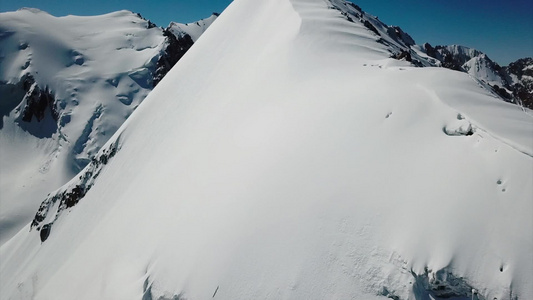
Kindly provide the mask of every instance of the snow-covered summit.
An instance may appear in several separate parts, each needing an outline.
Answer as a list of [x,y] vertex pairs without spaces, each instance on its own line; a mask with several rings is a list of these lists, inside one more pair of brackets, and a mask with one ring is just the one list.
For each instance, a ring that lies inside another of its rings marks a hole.
[[166,36],[165,31],[139,15],[125,10],[98,16],[73,16],[55,17],[39,10],[26,8],[13,12],[0,13],[0,152],[0,207],[0,245],[30,220],[46,195],[66,183],[88,164],[95,155],[172,66],[190,47],[192,43],[182,43],[183,38]]
[[[522,59],[512,63],[508,66],[502,67],[492,60],[484,53],[475,49],[458,45],[439,46],[433,47],[427,43],[420,47],[428,56],[436,59],[435,65],[445,67],[454,70],[465,72],[485,84],[506,101],[516,103],[529,108],[533,108],[533,99],[531,95],[533,92],[533,88],[529,82],[527,77],[518,76],[515,74],[523,74],[523,70],[527,65],[528,58]],[[514,67],[520,65],[522,67]]]
[[384,36],[375,22],[355,21],[355,16],[338,5],[344,3],[319,0],[283,0],[261,1],[236,0],[147,97],[80,175],[67,190],[61,190],[30,231],[24,230],[0,248],[0,290],[4,298],[79,299],[465,299],[533,299],[532,181],[533,177],[533,121],[529,110],[504,102],[468,75],[443,68],[416,68],[408,60],[391,58],[391,51],[402,45]]

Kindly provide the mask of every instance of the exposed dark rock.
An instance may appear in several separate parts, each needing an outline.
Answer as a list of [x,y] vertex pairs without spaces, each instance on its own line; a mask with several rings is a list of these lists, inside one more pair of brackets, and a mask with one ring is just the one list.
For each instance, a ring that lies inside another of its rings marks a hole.
[[79,185],[76,185],[72,190],[64,195],[64,200],[66,207],[67,208],[68,208],[72,207],[78,203],[81,198],[85,195],[85,191],[83,187]]
[[499,96],[508,101],[512,101],[513,97],[512,94],[509,94],[506,89],[502,88],[497,85],[493,85],[492,87],[494,92],[496,92]]
[[31,74],[24,74],[17,83],[12,83],[0,82],[0,94],[3,98],[0,102],[0,129],[3,128],[3,116],[7,116],[15,112],[15,121],[22,129],[39,138],[50,137],[57,131],[57,123],[59,118],[59,114],[56,108],[56,101],[52,92],[46,87],[42,88],[35,80]]
[[26,75],[28,76],[23,77],[23,89],[27,92],[23,99],[26,101],[25,106],[23,110],[21,120],[27,122],[31,122],[34,116],[38,122],[39,121],[43,120],[45,115],[45,110],[49,108],[55,121],[59,120],[58,119],[58,114],[54,106],[55,100],[53,95],[46,86],[44,90],[40,88],[31,75]]
[[519,84],[517,84],[513,86],[513,95],[520,100],[523,106],[528,108],[533,109],[533,87],[530,85],[526,86]]
[[413,287],[413,293],[416,300],[437,299],[464,299],[485,300],[486,298],[479,294],[476,289],[469,284],[463,277],[457,277],[452,273],[446,270],[440,270],[435,273],[431,273],[426,269],[425,274],[418,274],[411,272],[415,280]]
[[412,62],[412,58],[410,52],[404,50],[399,53],[393,55],[392,58],[394,58],[398,60],[402,60],[403,59],[407,61]]
[[149,275],[147,276],[143,284],[143,295],[141,300],[152,300],[153,298],[152,292],[151,290],[152,288]]
[[429,43],[425,43],[423,46],[425,50],[427,55],[431,57],[436,58],[437,53],[435,49]]
[[391,26],[387,28],[387,31],[388,35],[398,42],[404,44],[407,48],[416,44],[413,38],[402,30],[400,27],[396,26]]
[[444,54],[442,62],[443,67],[454,70],[459,71],[464,71],[464,70],[461,66],[461,65],[455,57],[450,53],[445,53],[447,54]]
[[24,42],[23,42],[19,44],[19,50],[26,50],[28,47],[28,43]]
[[41,242],[43,242],[49,237],[51,230],[52,224],[46,224],[41,228],[40,232],[40,236]]
[[[30,230],[35,227],[41,230],[41,240],[44,241],[48,236],[51,226],[64,210],[75,206],[87,193],[92,187],[96,179],[99,175],[103,166],[109,163],[110,159],[115,156],[118,151],[118,139],[116,142],[111,144],[108,148],[102,151],[98,156],[93,158],[89,164],[82,172],[75,183],[65,186],[55,193],[47,196],[47,197],[41,204],[30,226]],[[51,222],[41,227],[39,226],[46,218],[49,214],[51,208],[59,201],[57,211],[53,212],[55,215]],[[48,232],[43,240],[43,231],[47,227]]]
[[140,13],[136,13],[137,16],[141,19],[147,21],[147,29],[153,28],[157,27],[156,24],[155,24],[149,20],[144,18]]
[[530,67],[533,66],[533,58],[529,57],[526,58],[523,58],[509,64],[510,65],[505,68],[506,69],[508,73],[516,75],[520,80],[525,75],[532,77],[533,77],[533,68]]
[[157,67],[154,76],[153,83],[154,88],[170,70],[183,56],[190,48],[194,43],[192,39],[188,34],[184,34],[183,36],[177,37],[171,32],[169,28],[163,29],[163,33],[167,40],[168,44],[163,53],[157,62]]
[[341,12],[341,13],[348,21],[353,23],[354,21],[350,16],[349,14],[345,12]]
[[510,77],[512,76],[516,78],[516,81],[509,87],[513,92],[513,96],[520,101],[523,106],[528,108],[533,109],[533,58],[529,57],[520,59],[510,64],[506,67],[502,68],[505,73],[509,75],[509,81],[511,81]]
[[381,36],[381,35],[378,31],[375,26],[371,24],[368,20],[365,20],[363,23],[363,25],[372,31],[379,36]]

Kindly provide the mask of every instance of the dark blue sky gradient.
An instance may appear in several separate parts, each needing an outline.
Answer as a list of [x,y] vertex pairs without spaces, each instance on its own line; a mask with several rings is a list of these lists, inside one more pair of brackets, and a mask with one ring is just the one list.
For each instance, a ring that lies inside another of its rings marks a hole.
[[[503,65],[522,57],[533,56],[533,0],[435,0],[431,1],[411,0],[394,1],[384,0],[353,0],[365,11],[376,16],[389,25],[398,25],[411,35],[419,45],[428,42],[433,45],[458,44],[475,48],[484,52],[495,61]],[[0,12],[11,11],[23,7],[36,7],[57,16],[72,14],[77,15],[95,15],[125,9],[140,13],[146,18],[151,20],[159,26],[166,26],[171,21],[185,23],[208,17],[213,12],[222,12],[232,0],[129,0],[88,0],[84,1],[42,0],[0,0]],[[248,0],[252,1],[272,1],[270,0]]]
[[505,65],[520,58],[533,56],[533,0],[439,0],[428,1],[412,0],[392,1],[356,0],[363,10],[377,16],[388,25],[398,25],[413,37],[418,44],[428,42],[434,46],[441,45],[458,44],[478,49],[500,64]]

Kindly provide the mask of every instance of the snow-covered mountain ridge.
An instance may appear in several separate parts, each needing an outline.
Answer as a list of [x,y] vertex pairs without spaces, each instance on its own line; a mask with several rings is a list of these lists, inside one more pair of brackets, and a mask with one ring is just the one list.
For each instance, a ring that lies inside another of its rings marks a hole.
[[[531,237],[533,125],[529,110],[503,102],[482,84],[463,73],[437,68],[414,68],[431,60],[422,53],[405,50],[408,38],[395,39],[377,22],[357,11],[357,7],[340,1],[298,0],[249,1],[236,0],[168,74],[77,178],[59,191],[39,216],[31,231],[24,230],[0,248],[0,291],[3,298],[70,299],[286,299],[528,299],[533,297],[531,269],[533,244]],[[401,37],[399,28],[392,31]]]
[[90,162],[101,148],[155,86],[217,17],[213,16],[198,23],[182,24],[173,23],[166,29],[159,28],[139,15],[128,11],[121,11],[100,16],[86,17],[73,16],[55,17],[37,9],[22,9],[15,12],[0,13],[0,142],[1,146],[0,165],[0,245],[30,220],[46,195],[69,181]]
[[493,61],[484,53],[475,49],[457,45],[433,47],[427,43],[422,46],[427,54],[432,57],[438,59],[440,66],[459,71],[466,72],[475,78],[487,84],[500,96],[507,101],[519,104],[529,108],[533,108],[533,58],[524,58],[512,63],[508,66],[502,67]]
[[429,44],[417,45],[414,39],[397,26],[390,26],[382,22],[376,17],[363,11],[360,7],[352,3],[341,0],[333,0],[330,8],[339,9],[344,17],[351,22],[358,21],[374,33],[380,37],[379,42],[388,46],[392,57],[409,61],[418,66],[437,66],[467,73],[489,87],[500,97],[506,101],[533,109],[533,82],[530,75],[523,76],[524,72],[532,72],[533,65],[530,58],[520,59],[505,67],[500,66],[479,50],[459,45],[439,46],[433,47]]

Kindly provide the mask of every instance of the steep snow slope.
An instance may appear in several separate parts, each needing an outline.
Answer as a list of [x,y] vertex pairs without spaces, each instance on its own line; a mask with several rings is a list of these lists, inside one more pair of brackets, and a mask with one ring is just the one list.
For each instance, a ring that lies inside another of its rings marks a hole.
[[533,158],[531,111],[503,102],[466,74],[439,68],[414,68],[407,62],[389,58],[391,49],[361,22],[348,22],[345,10],[331,9],[332,3],[319,0],[235,1],[144,101],[104,148],[119,149],[99,174],[88,195],[54,222],[48,239],[41,244],[38,230],[22,231],[0,248],[0,291],[2,298],[69,299],[386,299],[442,299],[529,299],[533,297],[532,196]]
[[513,103],[533,109],[531,92],[533,89],[526,76],[526,81],[519,79],[518,73],[523,73],[522,68],[517,72],[517,66],[528,66],[528,58],[519,60],[507,67],[501,67],[482,52],[475,49],[459,45],[439,46],[433,47],[429,44],[417,45],[413,39],[398,26],[390,26],[385,24],[353,3],[340,0],[334,0],[329,3],[331,8],[338,9],[349,22],[360,22],[372,32],[379,37],[378,42],[387,46],[391,57],[412,62],[413,65],[422,67],[433,66],[439,66],[466,73],[478,80],[488,88],[492,90],[505,101]]
[[[170,67],[188,50],[178,45],[187,32],[187,28],[180,32],[180,36],[172,39],[165,36],[163,30],[128,10],[92,17],[67,16],[58,18],[36,9],[23,9],[16,12],[0,13],[0,20],[0,163],[0,245],[12,236],[33,217],[39,204],[47,195],[68,181],[87,165],[101,147],[113,134],[153,88],[155,78],[162,78]],[[214,17],[210,17],[205,23],[204,28],[213,22]],[[190,31],[197,38],[200,32]]]

